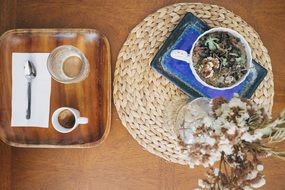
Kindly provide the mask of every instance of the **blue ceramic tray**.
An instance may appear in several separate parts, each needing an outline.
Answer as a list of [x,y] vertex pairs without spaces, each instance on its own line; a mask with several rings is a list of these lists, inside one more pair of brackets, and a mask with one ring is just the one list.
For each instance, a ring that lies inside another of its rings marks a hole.
[[251,69],[249,74],[244,81],[237,86],[230,89],[222,90],[213,89],[202,84],[197,80],[195,78],[190,68],[189,63],[175,59],[170,56],[171,51],[177,49],[184,50],[189,53],[194,42],[198,37],[201,34],[210,28],[202,21],[191,13],[187,13],[181,21],[167,39],[154,58],[151,63],[152,68],[167,78],[176,85],[187,94],[193,98],[203,96],[211,98],[222,96],[227,99],[231,99],[234,93],[238,93],[241,97],[250,98],[258,86],[262,81],[267,74],[267,70],[259,64],[253,60],[254,67]]

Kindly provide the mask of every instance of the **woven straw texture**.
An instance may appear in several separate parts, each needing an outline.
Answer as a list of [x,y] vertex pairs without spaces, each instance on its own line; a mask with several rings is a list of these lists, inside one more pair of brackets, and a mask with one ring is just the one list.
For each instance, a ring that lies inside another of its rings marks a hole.
[[268,70],[268,74],[255,93],[252,99],[258,104],[264,107],[269,114],[271,114],[273,99],[273,77],[270,58],[266,49],[256,31],[238,16],[222,7],[207,4],[195,3],[180,3],[165,7],[148,16],[131,31],[118,56],[116,66],[114,82],[114,102],[121,120],[123,124],[136,141],[148,151],[167,160],[175,163],[186,164],[186,160],[182,153],[177,137],[171,132],[165,122],[166,108],[168,103],[174,100],[184,99],[187,97],[180,90],[166,79],[152,70],[150,64],[157,51],[171,32],[182,18],[187,11],[192,13],[207,23],[210,27],[214,27],[218,26],[231,28],[241,33],[249,43],[252,49],[253,58],[256,60]]

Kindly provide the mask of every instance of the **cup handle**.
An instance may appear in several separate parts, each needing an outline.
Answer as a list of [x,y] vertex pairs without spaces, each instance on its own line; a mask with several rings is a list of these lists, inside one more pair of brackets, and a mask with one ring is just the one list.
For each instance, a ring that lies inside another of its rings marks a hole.
[[178,60],[188,62],[186,63],[190,63],[190,56],[186,51],[182,50],[172,50],[170,54],[171,57]]
[[77,119],[77,123],[80,124],[87,124],[88,122],[88,118],[84,117],[80,117]]

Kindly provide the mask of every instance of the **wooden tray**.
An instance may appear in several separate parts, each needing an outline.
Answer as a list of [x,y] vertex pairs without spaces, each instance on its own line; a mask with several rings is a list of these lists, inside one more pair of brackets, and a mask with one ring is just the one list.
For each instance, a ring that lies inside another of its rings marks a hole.
[[[0,39],[0,91],[1,95],[0,102],[0,138],[6,143],[12,146],[21,147],[49,147],[53,148],[62,147],[70,148],[77,147],[92,147],[101,143],[107,136],[110,130],[111,116],[111,81],[110,50],[107,38],[95,30],[89,29],[21,29],[17,30],[11,30],[2,35]],[[89,123],[85,126],[80,126],[70,133],[62,134],[56,131],[53,127],[50,120],[49,128],[23,127],[17,128],[11,127],[11,92],[12,78],[11,74],[12,64],[12,52],[25,52],[29,53],[36,52],[50,52],[59,45],[73,45],[83,52],[90,63],[90,73],[87,79],[80,83],[65,85],[52,80],[51,89],[50,118],[53,112],[58,108],[64,106],[69,106],[80,110],[81,114],[89,118]]]

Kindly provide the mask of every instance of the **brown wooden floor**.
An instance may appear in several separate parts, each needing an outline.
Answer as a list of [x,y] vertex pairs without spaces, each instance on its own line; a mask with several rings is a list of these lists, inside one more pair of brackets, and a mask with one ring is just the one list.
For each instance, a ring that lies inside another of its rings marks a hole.
[[[131,137],[121,123],[113,104],[112,107],[112,126],[110,134],[106,141],[100,147],[91,149],[31,149],[11,148],[0,141],[0,190],[6,190],[15,189],[19,190],[26,189],[70,190],[74,189],[121,190],[131,189],[144,190],[188,190],[196,187],[198,177],[203,177],[203,169],[201,168],[191,170],[186,166],[169,163],[143,150],[141,146]],[[0,33],[12,28],[93,28],[97,29],[106,35],[111,43],[112,60],[112,72],[114,72],[116,57],[130,30],[145,17],[149,14],[162,7],[179,1],[165,0],[62,0],[0,0]],[[221,5],[239,15],[257,30],[268,50],[272,60],[275,86],[274,109],[274,117],[285,105],[285,0],[250,0],[230,0],[213,1],[205,0],[203,2]],[[285,162],[275,159],[264,160],[265,164],[265,172],[267,183],[263,189],[274,190],[285,190]]]

